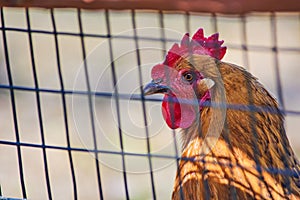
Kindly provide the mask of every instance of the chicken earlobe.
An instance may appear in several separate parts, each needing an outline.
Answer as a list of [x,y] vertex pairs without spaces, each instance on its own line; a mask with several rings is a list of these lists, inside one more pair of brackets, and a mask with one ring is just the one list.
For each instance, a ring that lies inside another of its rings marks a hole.
[[205,79],[201,79],[197,84],[197,87],[199,95],[200,96],[202,97],[204,94],[206,92],[211,89],[212,89],[215,84],[215,83],[212,79],[208,78],[203,78]]

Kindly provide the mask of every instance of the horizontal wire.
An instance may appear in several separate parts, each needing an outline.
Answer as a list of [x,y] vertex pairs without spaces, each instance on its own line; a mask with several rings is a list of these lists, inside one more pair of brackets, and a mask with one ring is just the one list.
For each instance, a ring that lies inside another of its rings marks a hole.
[[[154,158],[169,159],[177,160],[178,159],[184,161],[198,162],[216,164],[214,161],[205,161],[202,159],[200,159],[188,157],[175,156],[163,154],[147,153],[137,153],[125,151],[113,151],[105,150],[93,149],[83,148],[69,147],[50,145],[45,145],[32,143],[18,142],[14,142],[10,141],[0,140],[0,144],[4,145],[17,146],[28,147],[45,149],[62,150],[69,151],[97,153],[109,154],[125,156],[147,157],[150,156]],[[281,174],[291,176],[298,176],[297,172],[292,169],[284,169],[269,167],[268,168],[262,167],[261,169],[270,173],[275,174]],[[254,168],[249,167],[245,167],[241,165],[236,165],[218,162],[217,164],[221,166],[228,167],[237,167],[243,169],[248,169],[250,170]]]
[[[287,110],[279,108],[277,112],[274,108],[275,107],[267,106],[246,105],[238,104],[226,104],[210,102],[206,102],[201,106],[207,107],[226,108],[234,110],[250,111],[257,112],[265,112],[269,113],[278,114],[278,112],[287,114],[292,115],[300,115],[300,111],[294,110]],[[90,92],[86,91],[62,90],[49,89],[41,88],[36,88],[21,86],[12,86],[0,84],[0,89],[10,89],[24,91],[30,91],[50,93],[60,94],[81,95],[91,95],[96,97],[113,98],[117,96],[113,93],[107,92],[96,92],[92,91]],[[122,100],[128,100],[141,101],[142,99],[141,94],[130,94],[118,93],[118,98]],[[200,105],[191,100],[178,99],[174,98],[174,100],[168,98],[168,101],[173,102],[178,102],[185,104]],[[160,102],[165,101],[161,98],[151,97],[146,97],[144,101],[153,102]]]
[[[67,32],[61,32],[57,31],[55,34],[59,35],[68,36],[74,36],[78,37],[82,36],[84,37],[99,38],[124,39],[133,40],[135,39],[147,41],[155,41],[162,42],[160,41],[169,42],[175,42],[179,44],[180,40],[165,38],[158,38],[142,36],[138,36],[134,37],[135,36],[120,35],[98,34],[81,33]],[[274,47],[270,46],[254,45],[249,45],[245,46],[244,44],[238,45],[240,44],[227,44],[224,46],[226,46],[231,49],[245,50],[246,49],[249,51],[273,51],[275,48],[277,51],[288,52],[300,52],[300,48],[298,47]],[[0,27],[0,30],[20,32],[24,32],[27,33],[29,32],[27,29],[17,28],[4,27]],[[44,34],[53,35],[54,31],[38,30],[32,29],[29,31],[32,33]]]

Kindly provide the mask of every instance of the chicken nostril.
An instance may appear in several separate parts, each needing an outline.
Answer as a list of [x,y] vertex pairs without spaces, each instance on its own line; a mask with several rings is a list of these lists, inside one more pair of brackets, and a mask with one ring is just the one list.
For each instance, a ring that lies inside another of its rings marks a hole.
[[152,82],[157,84],[162,82],[162,79],[161,78],[157,78],[156,80],[155,78]]

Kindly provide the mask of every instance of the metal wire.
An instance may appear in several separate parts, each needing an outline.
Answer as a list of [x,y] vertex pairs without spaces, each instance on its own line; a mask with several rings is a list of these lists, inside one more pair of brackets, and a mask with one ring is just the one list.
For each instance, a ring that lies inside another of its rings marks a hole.
[[[95,150],[95,161],[97,177],[99,194],[99,198],[102,200],[103,198],[103,196],[101,176],[99,161],[99,157],[97,153],[96,152],[98,148],[97,143],[97,138],[95,124],[94,113],[94,109],[92,101],[92,96],[88,94],[89,117],[90,117],[92,131],[94,148]],[[87,91],[90,93],[91,90],[90,81],[88,70],[88,67],[86,59],[85,41],[84,40],[82,24],[81,15],[81,10],[79,9],[78,8],[77,13],[78,20],[80,35],[82,52],[84,67],[84,71],[85,79],[87,87]]]
[[[77,11],[77,18],[79,29],[79,33],[69,32],[62,32],[57,29],[55,14],[55,9],[50,9],[50,14],[53,31],[46,31],[33,29],[30,20],[30,10],[26,8],[26,24],[27,28],[11,27],[7,27],[5,23],[5,9],[1,8],[1,25],[0,30],[2,34],[4,56],[8,80],[8,84],[0,84],[0,89],[9,91],[13,120],[15,137],[15,141],[0,140],[0,145],[15,147],[17,153],[21,191],[22,191],[22,198],[30,198],[27,193],[27,187],[24,172],[24,166],[22,152],[23,147],[42,150],[43,160],[44,174],[46,182],[47,194],[48,199],[55,199],[53,192],[49,171],[49,161],[47,155],[47,150],[55,149],[63,152],[67,152],[68,156],[69,169],[71,173],[73,198],[77,200],[79,196],[78,182],[74,160],[74,152],[92,153],[95,157],[95,165],[97,184],[99,199],[105,199],[102,170],[99,161],[101,154],[120,156],[122,161],[122,178],[126,199],[131,199],[129,180],[127,172],[128,164],[125,158],[129,156],[142,157],[146,157],[148,162],[152,199],[158,199],[158,187],[155,183],[155,179],[153,158],[161,158],[175,161],[178,169],[180,160],[188,160],[191,158],[183,158],[178,154],[179,150],[175,135],[175,131],[173,131],[173,142],[175,151],[175,155],[164,155],[153,153],[149,137],[150,134],[148,126],[146,104],[148,102],[161,102],[161,99],[153,98],[145,98],[143,92],[143,80],[141,68],[143,63],[139,49],[141,41],[150,41],[161,42],[163,49],[167,49],[166,46],[167,42],[178,42],[178,40],[171,39],[166,37],[164,19],[165,13],[159,10],[159,25],[161,29],[160,38],[139,36],[136,30],[137,26],[136,21],[137,16],[135,10],[131,10],[131,24],[134,30],[133,36],[115,35],[112,33],[111,26],[110,11],[105,9],[105,22],[107,34],[91,34],[85,33],[83,29],[82,12],[79,8]],[[110,66],[112,75],[111,79],[115,90],[111,93],[109,92],[93,91],[90,84],[89,67],[86,60],[87,54],[85,38],[103,38],[108,39]],[[136,51],[138,70],[138,79],[141,95],[124,94],[119,91],[117,83],[116,66],[115,67],[112,40],[117,39],[134,41]],[[287,110],[284,102],[282,82],[279,70],[278,54],[281,52],[293,52],[300,53],[300,47],[278,47],[277,42],[276,17],[273,12],[270,16],[272,31],[272,46],[249,45],[248,40],[246,26],[247,21],[245,16],[240,16],[242,24],[242,40],[244,41],[241,45],[231,44],[226,44],[228,48],[242,50],[243,56],[243,62],[248,66],[249,60],[248,51],[273,52],[276,87],[280,105],[281,105],[280,112],[289,115],[300,116],[300,111],[294,110]],[[86,90],[70,90],[66,89],[62,73],[63,69],[61,62],[61,56],[60,47],[58,39],[59,36],[70,36],[80,38],[80,44],[84,70],[85,81],[87,88]],[[143,115],[143,122],[145,129],[147,153],[125,152],[124,133],[122,130],[123,122],[121,117],[120,100],[131,100],[141,102]],[[115,103],[120,151],[113,151],[100,148],[97,139],[93,102],[93,97],[98,98],[113,98]],[[89,125],[92,131],[93,144],[93,148],[81,148],[73,147],[71,143],[68,110],[66,98],[74,94],[84,96],[88,98],[88,104],[90,123]],[[29,47],[34,86],[33,87],[18,85],[14,83],[11,68],[7,32],[20,32],[28,34]],[[59,80],[59,89],[50,89],[40,87],[36,65],[36,60],[34,48],[33,34],[40,34],[53,36],[55,47],[55,56]],[[66,142],[66,146],[54,145],[47,144],[45,140],[45,136],[43,112],[41,108],[41,93],[52,94],[59,94],[61,99],[63,114],[63,119]],[[22,142],[20,139],[19,120],[17,115],[15,91],[26,91],[35,94],[41,144]],[[274,110],[268,107],[258,107],[251,104],[253,94],[249,93],[250,105],[227,105],[228,109],[251,111],[251,130],[253,135],[257,134],[254,125],[256,120],[254,114],[256,112],[274,112]],[[257,141],[253,141],[255,159],[257,171],[261,173],[259,179],[263,182],[262,170],[275,174],[284,174],[290,176],[297,176],[296,172],[288,169],[285,170],[272,168],[263,169],[259,163]],[[189,32],[191,31],[190,18],[192,14],[186,11],[185,16],[185,29]],[[217,14],[212,14],[212,26],[215,31],[219,31]],[[235,200],[235,191],[231,187],[229,195]],[[290,182],[285,183],[289,194],[290,190]],[[203,106],[222,106],[211,103]],[[225,135],[225,140],[230,143],[229,137]],[[208,182],[204,183],[208,192]],[[5,191],[1,191],[0,195],[5,195]],[[181,190],[181,197],[183,200],[183,194]],[[197,162],[205,162],[203,159]]]
[[[112,80],[113,80],[114,92],[116,94],[115,99],[115,104],[117,112],[117,117],[118,129],[120,145],[121,150],[122,154],[122,166],[124,185],[125,189],[126,199],[129,199],[129,195],[127,181],[126,166],[125,162],[125,158],[123,154],[124,152],[123,137],[121,121],[120,112],[119,94],[118,90],[117,81],[116,71],[115,69],[113,51],[111,39],[109,39],[109,53],[111,62]],[[106,25],[107,31],[109,38],[111,35],[110,22],[109,18],[109,14],[107,10],[105,12]]]
[[[76,200],[78,199],[77,188],[77,183],[75,175],[74,163],[73,162],[72,151],[70,150],[71,146],[70,139],[69,127],[67,111],[66,98],[66,94],[63,92],[61,92],[61,99],[63,108],[64,126],[66,134],[66,137],[68,152],[70,167],[72,179],[73,188],[74,198]],[[53,28],[55,44],[55,47],[58,72],[60,87],[61,91],[65,91],[65,90],[62,73],[60,57],[59,48],[58,38],[56,24],[54,13],[53,9],[51,9],[51,20]]]
[[149,136],[148,123],[146,114],[146,110],[144,94],[143,87],[143,82],[141,66],[141,60],[139,48],[139,42],[137,38],[136,23],[135,11],[133,9],[131,12],[132,21],[132,25],[134,30],[134,36],[135,46],[137,58],[139,82],[140,86],[141,97],[143,116],[145,129],[147,140],[146,138],[147,144],[147,153],[149,154],[148,159],[149,163],[150,177],[151,181],[152,195],[153,199],[156,199],[156,194],[154,180],[153,170],[153,166],[151,156],[151,150]]
[[[17,115],[15,99],[15,94],[13,89],[11,87],[10,92],[11,103],[13,115],[14,128],[16,140],[15,145],[17,149],[18,160],[19,170],[20,179],[22,194],[23,198],[27,198],[26,187],[25,188],[24,172],[23,168],[22,155],[21,148],[19,144],[20,142],[19,125]],[[4,50],[6,66],[8,78],[9,86],[14,86],[13,82],[11,70],[9,53],[8,52],[8,48],[6,32],[4,29],[2,32]],[[1,8],[1,23],[2,27],[5,27],[5,23],[4,19],[3,8]]]
[[[30,21],[29,12],[27,7],[26,12],[26,19],[28,30],[28,34],[30,55],[32,67],[34,82],[34,84],[35,88],[39,88],[39,86],[37,74],[36,70],[35,57],[33,47],[33,42],[32,38]],[[46,145],[45,144],[45,136],[43,124],[43,119],[41,107],[41,103],[39,91],[37,89],[36,94],[36,98],[38,114],[39,123],[40,131],[42,146]],[[47,155],[46,150],[45,148],[42,148],[43,154],[44,168],[46,181],[48,198],[51,199],[52,199],[51,185],[49,175],[49,171]]]
[[[166,39],[165,41],[166,36],[165,29],[164,20],[164,16],[163,11],[159,11],[159,22],[161,30],[160,32],[162,40],[163,49],[166,49]],[[179,169],[179,161],[180,155],[178,154],[179,150],[179,147],[178,147],[175,135],[175,131],[173,129],[172,131],[173,136],[174,150],[175,148],[176,165],[177,169]],[[184,199],[184,195],[183,192],[182,187],[180,187],[180,199]],[[182,182],[180,174],[180,170],[179,172],[179,184],[180,186]]]

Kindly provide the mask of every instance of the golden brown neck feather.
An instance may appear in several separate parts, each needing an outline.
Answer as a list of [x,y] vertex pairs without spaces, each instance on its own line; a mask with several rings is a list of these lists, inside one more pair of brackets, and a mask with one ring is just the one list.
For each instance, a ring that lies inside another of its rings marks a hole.
[[[210,91],[211,96],[211,100],[217,107],[209,108],[211,107],[206,107],[202,108],[199,118],[199,120],[196,120],[191,127],[182,131],[183,150],[187,146],[190,141],[199,136],[203,138],[207,135],[217,137],[219,136],[223,129],[226,116],[226,107],[222,104],[226,103],[226,93],[223,81],[221,72],[218,66],[219,65],[218,61],[208,56],[194,56],[187,59],[182,60],[176,69],[187,68],[192,68],[199,71],[206,78],[213,80],[215,84]],[[197,96],[201,97],[207,90],[206,86],[201,84],[202,85],[198,85],[198,91],[195,91]]]

